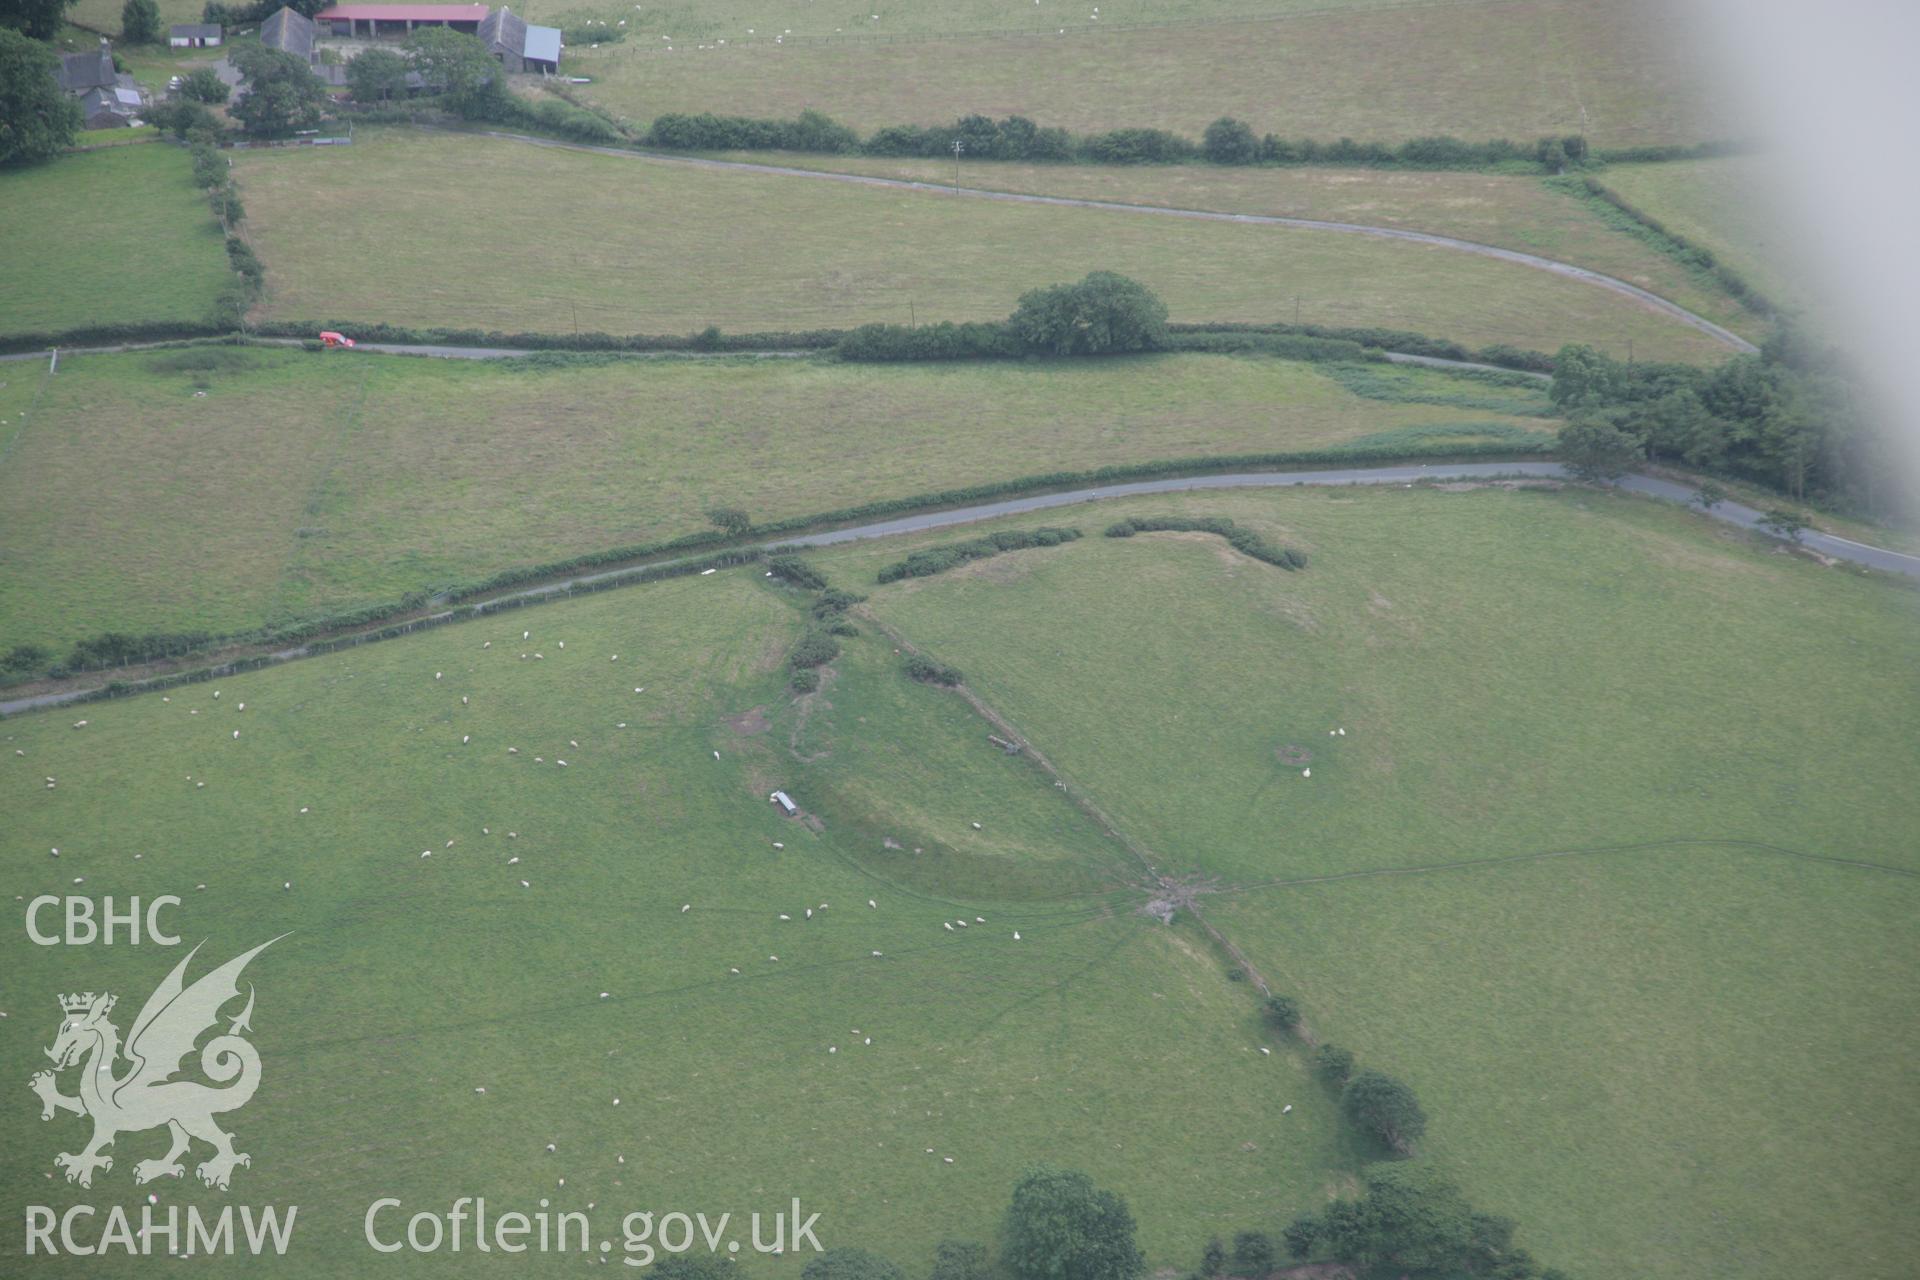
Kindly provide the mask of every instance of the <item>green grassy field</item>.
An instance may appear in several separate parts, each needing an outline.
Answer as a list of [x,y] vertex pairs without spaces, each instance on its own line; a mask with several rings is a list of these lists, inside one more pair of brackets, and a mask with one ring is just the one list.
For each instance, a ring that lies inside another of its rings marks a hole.
[[1782,209],[1781,178],[1764,154],[1667,164],[1610,166],[1600,178],[1605,184],[1683,237],[1706,248],[1781,306],[1808,309],[1816,301],[1807,284],[1810,275]]
[[[1064,11],[1055,0],[1023,10],[1027,21],[1000,22],[1010,3],[974,18],[975,6],[912,5],[906,9],[806,10],[756,3],[722,8],[594,9],[604,19],[629,21],[630,36],[620,44],[569,48],[567,71],[595,79],[588,93],[610,108],[643,121],[667,110],[786,116],[811,106],[864,129],[899,123],[941,123],[968,113],[1023,114],[1042,123],[1089,131],[1126,126],[1166,127],[1195,136],[1220,114],[1243,118],[1257,130],[1297,136],[1399,139],[1429,133],[1525,139],[1580,131],[1607,145],[1698,140],[1728,131],[1683,15],[1643,0],[1387,5],[1258,6],[1259,18],[1219,25],[1206,21],[1245,6],[1189,0],[1149,8]],[[986,23],[1023,28],[1028,34],[915,38],[915,31],[962,32]],[[1100,30],[1139,18],[1172,23],[1156,30]],[[557,0],[537,11],[558,14],[574,7]]]
[[[98,32],[120,41],[124,3],[116,3],[112,0],[76,0],[66,12],[68,21],[90,33]],[[159,48],[163,50],[169,47],[166,43],[167,28],[174,24],[201,22],[205,2],[198,3],[194,0],[157,0],[162,37]]]
[[186,152],[170,146],[148,144],[60,157],[46,164],[0,173],[0,225],[36,228],[36,249],[0,256],[0,335],[119,323],[205,320],[221,287],[230,278],[220,228],[193,184]]
[[[814,361],[656,360],[560,369],[269,349],[199,349],[66,358],[29,418],[8,414],[20,437],[0,465],[0,522],[9,530],[0,575],[0,649],[25,640],[63,647],[104,630],[229,632],[472,580],[502,569],[697,532],[714,506],[737,506],[763,522],[1001,479],[1136,461],[1306,449],[1420,427],[1457,425],[1468,440],[1487,428],[1551,431],[1542,394],[1429,372],[1369,367],[1348,371],[1264,358],[1169,356],[1110,362],[863,366]],[[37,369],[11,366],[22,393],[41,384]]]
[[[1198,164],[1153,166],[1052,165],[992,162],[961,165],[962,186],[1191,209],[1337,221],[1430,232],[1541,255],[1605,272],[1657,293],[1758,342],[1765,328],[1717,285],[1632,236],[1620,232],[1534,176],[1472,172],[1374,170],[1361,168],[1242,168]],[[954,180],[952,163],[928,159],[741,152],[724,154],[726,159],[943,183]]]
[[[176,925],[210,964],[290,930],[248,970],[265,1081],[247,1109],[226,1118],[252,1159],[224,1196],[187,1179],[154,1184],[164,1204],[298,1204],[295,1247],[264,1274],[333,1277],[372,1265],[360,1221],[376,1196],[400,1197],[408,1213],[484,1193],[493,1207],[592,1209],[596,1241],[633,1209],[744,1214],[800,1201],[820,1213],[823,1244],[873,1246],[920,1270],[939,1237],[988,1239],[1022,1165],[1042,1157],[1082,1167],[1129,1197],[1155,1263],[1185,1266],[1208,1235],[1260,1224],[1345,1184],[1353,1158],[1297,1054],[1265,1038],[1246,987],[1232,985],[1192,937],[1129,914],[1128,863],[1040,774],[984,745],[981,724],[954,699],[905,681],[884,642],[855,638],[823,695],[794,706],[778,667],[801,616],[785,591],[746,569],[609,594],[88,711],[83,731],[64,713],[0,725],[9,816],[0,849],[8,893],[180,894]],[[77,1140],[77,1120],[40,1125],[23,1086],[58,1024],[55,991],[114,990],[121,1031],[180,952],[145,947],[43,948],[11,930],[0,967],[0,1067],[18,1087],[3,1186],[14,1204],[136,1203],[130,1168],[160,1136],[125,1134],[90,1191],[41,1176]],[[491,1261],[469,1253],[379,1260],[398,1275],[465,1275]],[[144,1274],[151,1261],[34,1260],[47,1275]],[[787,786],[822,827],[777,818],[765,797]],[[545,1274],[579,1266],[578,1255],[518,1260]],[[19,1217],[0,1230],[0,1255],[19,1255]],[[800,1263],[757,1258],[746,1275],[780,1275]]]
[[[1474,345],[1498,342],[1548,349],[1577,339],[1624,352],[1630,338],[1640,356],[1705,361],[1725,354],[1709,337],[1608,291],[1539,271],[1452,251],[1344,235],[881,190],[819,179],[706,170],[669,162],[542,149],[510,141],[396,130],[362,130],[354,147],[247,152],[235,162],[253,241],[267,267],[266,316],[545,331],[690,332],[714,324],[733,332],[849,326],[872,321],[1001,318],[1025,290],[1104,268],[1125,272],[1159,291],[1177,321],[1292,319],[1297,296],[1303,321],[1334,325],[1379,325],[1437,334]],[[477,247],[485,245],[487,270],[472,269]],[[728,228],[725,249],[715,246],[713,227]],[[375,240],[377,253],[348,249]]]
[[[1920,1242],[1903,1207],[1915,1194],[1914,1032],[1915,801],[1899,781],[1920,766],[1914,598],[1907,588],[1781,556],[1677,509],[1589,493],[1480,490],[1213,495],[1131,501],[1080,519],[1090,533],[1124,512],[1223,514],[1313,556],[1308,571],[1291,575],[1236,555],[1210,535],[1144,535],[1006,555],[953,574],[872,589],[871,609],[967,681],[1166,870],[1212,881],[1201,907],[1280,989],[1299,994],[1313,1029],[1416,1085],[1434,1119],[1426,1151],[1455,1172],[1485,1209],[1514,1216],[1536,1255],[1581,1277],[1901,1275]],[[837,551],[825,560],[836,578],[861,582],[907,546]],[[1645,849],[1406,875],[1395,870],[1650,842]],[[1890,865],[1892,870],[1822,864],[1725,840]],[[1275,758],[1285,745],[1309,750],[1311,778]]]

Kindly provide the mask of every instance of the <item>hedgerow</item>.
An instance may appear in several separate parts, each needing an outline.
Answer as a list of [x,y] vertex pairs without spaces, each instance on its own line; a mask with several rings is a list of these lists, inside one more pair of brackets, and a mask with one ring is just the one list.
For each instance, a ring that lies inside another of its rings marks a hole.
[[1660,163],[1715,158],[1748,153],[1758,149],[1757,144],[1743,140],[1715,140],[1692,144],[1644,145],[1626,147],[1594,149],[1591,157],[1603,164]]
[[1707,248],[1689,240],[1593,177],[1583,177],[1578,180],[1562,179],[1553,184],[1579,198],[1598,204],[1611,216],[1608,220],[1685,266],[1709,277],[1745,308],[1763,316],[1773,315],[1777,309],[1773,302]]
[[326,321],[273,321],[260,324],[252,331],[262,336],[310,337],[322,329],[336,329],[361,341],[399,344],[500,347],[542,351],[606,352],[667,351],[747,351],[823,349],[833,346],[846,334],[841,330],[772,331],[724,335],[716,327],[687,335],[613,335],[597,332],[569,334],[403,326],[384,323],[360,323],[338,319]]
[[947,125],[891,125],[862,138],[854,130],[812,110],[790,120],[707,114],[666,114],[656,118],[638,145],[660,149],[690,151],[773,150],[941,159],[953,155],[956,141],[964,160],[1074,162],[1123,165],[1195,163],[1272,167],[1319,165],[1412,169],[1482,169],[1560,172],[1585,165],[1590,157],[1587,141],[1579,135],[1543,138],[1529,145],[1499,138],[1477,143],[1441,134],[1395,143],[1285,139],[1271,133],[1259,138],[1243,123],[1224,117],[1210,125],[1200,141],[1157,128],[1120,128],[1079,135],[1016,115],[997,120],[975,113]]
[[870,362],[1012,358],[1022,355],[1025,350],[1004,322],[943,322],[914,327],[876,323],[862,326],[843,336],[834,348],[839,359],[852,362]]
[[823,590],[827,585],[826,578],[798,556],[789,554],[771,557],[768,561],[768,572],[777,579],[806,590]]
[[1172,531],[1183,532],[1204,532],[1220,536],[1242,554],[1289,571],[1305,568],[1308,560],[1303,553],[1293,548],[1276,547],[1253,531],[1236,525],[1231,519],[1216,517],[1194,518],[1166,516],[1162,517],[1133,517],[1116,522],[1105,529],[1105,537],[1126,538],[1142,532]]
[[950,687],[957,686],[963,683],[963,675],[955,668],[939,663],[920,655],[912,655],[906,662],[905,669],[908,676],[918,682]]
[[882,568],[876,577],[879,583],[884,584],[910,577],[925,577],[939,574],[976,560],[990,558],[1012,550],[1054,546],[1078,539],[1081,535],[1079,529],[1064,527],[1043,527],[1030,530],[997,532],[982,538],[914,552],[903,560]]
[[1414,332],[1375,327],[1341,327],[1310,324],[1216,322],[1204,324],[1169,324],[1170,340],[1177,345],[1188,334],[1246,334],[1297,335],[1348,342],[1381,351],[1472,363],[1482,363],[1529,372],[1552,373],[1554,356],[1499,343],[1476,349],[1457,342]]

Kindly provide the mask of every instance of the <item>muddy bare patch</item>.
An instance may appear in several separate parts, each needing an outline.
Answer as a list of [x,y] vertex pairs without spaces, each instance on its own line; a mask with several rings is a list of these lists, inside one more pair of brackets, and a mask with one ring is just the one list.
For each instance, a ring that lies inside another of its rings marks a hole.
[[724,718],[724,722],[736,736],[754,736],[765,733],[772,727],[766,716],[764,707],[756,707],[744,712]]

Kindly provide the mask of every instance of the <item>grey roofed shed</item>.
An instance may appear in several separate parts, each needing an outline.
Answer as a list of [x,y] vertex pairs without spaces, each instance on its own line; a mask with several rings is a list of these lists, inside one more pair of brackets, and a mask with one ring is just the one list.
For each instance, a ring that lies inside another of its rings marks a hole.
[[478,27],[478,34],[490,53],[501,61],[504,68],[511,73],[533,70],[557,70],[560,54],[560,31],[556,28],[530,25],[506,8],[491,11]]
[[561,55],[561,29],[529,24],[526,28],[526,38],[523,50],[523,61],[529,64],[545,64],[542,69],[557,70]]

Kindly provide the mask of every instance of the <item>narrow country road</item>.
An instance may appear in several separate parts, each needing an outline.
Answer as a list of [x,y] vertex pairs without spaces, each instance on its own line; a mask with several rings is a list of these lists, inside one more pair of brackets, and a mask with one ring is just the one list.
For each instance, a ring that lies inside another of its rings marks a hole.
[[[537,354],[537,349],[521,348],[392,343],[360,341],[353,350],[387,354],[425,356],[454,359],[481,360],[510,359]],[[715,352],[667,350],[655,351],[619,351],[606,353],[636,359],[715,359],[720,358],[797,359],[818,353],[806,350],[769,349]],[[59,348],[62,356],[116,353],[172,347],[187,339]],[[47,348],[0,355],[0,362],[16,362],[45,359],[51,353]],[[258,344],[291,347],[302,347],[309,339],[268,337],[255,337],[250,340]],[[1463,367],[1481,367],[1458,362]]]
[[990,190],[902,179],[737,161],[720,160],[555,140],[504,131],[463,131],[538,146],[650,162],[725,171],[803,178],[1005,202],[1092,209],[1113,212],[1311,230],[1396,240],[1468,253],[1541,270],[1615,292],[1711,336],[1734,351],[1752,355],[1758,347],[1729,330],[1650,291],[1613,276],[1546,257],[1434,233],[1345,222],[1204,210]]
[[[1561,479],[1568,473],[1555,461],[1411,465],[1307,471],[1230,473],[1165,478],[1040,494],[972,506],[944,509],[780,540],[779,546],[820,547],[939,529],[1002,517],[1114,498],[1195,490],[1325,485],[1398,484],[1410,487],[1421,480]],[[1803,533],[1801,544],[1831,557],[1920,580],[1920,558],[1823,533]],[[551,596],[634,572],[632,566],[577,576],[508,593],[475,604],[475,609],[485,613],[515,602]],[[1624,490],[1683,504],[1691,503],[1693,491],[1683,484],[1631,474],[1617,483]],[[95,690],[69,690],[0,702],[0,717],[54,707],[82,698]],[[1729,500],[1703,514],[1743,529],[1757,529],[1763,513]],[[304,645],[271,654],[276,661],[291,661],[310,655]],[[667,560],[645,566],[655,569],[681,561]]]
[[[471,360],[494,360],[520,358],[538,353],[538,349],[502,347],[391,343],[359,341],[353,350],[377,353]],[[800,359],[822,354],[826,349],[750,349],[731,351],[616,351],[591,354],[611,354],[633,359]],[[1550,382],[1551,375],[1468,361],[1389,351],[1381,352],[1388,362],[1438,368],[1513,374]],[[187,339],[59,348],[60,356],[119,353],[172,347]],[[0,362],[21,362],[44,359],[52,354],[51,348],[0,354]],[[307,339],[259,337],[250,340],[265,345],[300,347]]]

